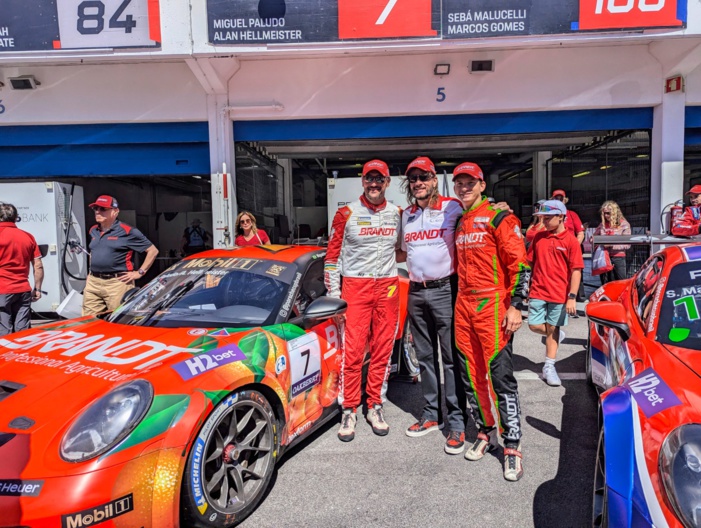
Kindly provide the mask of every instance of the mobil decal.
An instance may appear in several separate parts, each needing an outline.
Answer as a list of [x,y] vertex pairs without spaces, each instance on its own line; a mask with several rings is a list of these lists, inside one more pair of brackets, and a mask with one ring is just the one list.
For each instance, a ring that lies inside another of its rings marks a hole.
[[[107,337],[102,334],[92,335],[74,331],[46,331],[14,339],[0,339],[0,360],[28,363],[55,368],[65,368],[70,362],[61,358],[72,358],[78,356],[87,361],[111,365],[130,366],[132,370],[140,371],[159,363],[169,357],[183,353],[196,354],[202,350],[175,346],[149,340],[144,341],[136,339],[127,340],[121,337]],[[52,352],[59,352],[59,356],[44,357],[28,353],[31,352],[46,354]],[[7,350],[3,354],[3,348]]]
[[429,240],[434,239],[443,238],[445,233],[448,230],[444,228],[442,229],[433,229],[407,233],[404,238],[405,242],[410,242],[424,240]]
[[631,393],[636,402],[647,418],[667,409],[681,404],[680,400],[660,376],[660,375],[651,368],[648,368],[626,382],[624,385]]
[[130,494],[125,496],[93,508],[66,515],[62,515],[62,528],[82,528],[100,524],[108,520],[125,514],[134,510],[133,494]]
[[396,234],[396,228],[392,227],[385,228],[377,227],[365,227],[360,230],[359,235],[362,236],[392,236]]

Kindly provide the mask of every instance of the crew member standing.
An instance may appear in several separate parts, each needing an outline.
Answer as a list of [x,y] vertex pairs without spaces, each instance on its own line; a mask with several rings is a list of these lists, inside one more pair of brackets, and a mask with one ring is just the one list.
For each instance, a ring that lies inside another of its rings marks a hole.
[[520,445],[521,434],[518,386],[513,372],[512,351],[513,333],[521,327],[522,317],[518,305],[527,295],[530,274],[520,223],[513,214],[495,209],[482,194],[486,187],[482,171],[476,164],[467,162],[457,166],[453,173],[454,189],[465,210],[456,229],[455,238],[459,286],[455,314],[456,345],[465,358],[465,369],[460,373],[466,376],[467,397],[479,429],[477,440],[465,453],[465,458],[473,461],[481,459],[485,453],[498,445],[495,417],[493,411],[495,404],[504,443],[504,478],[511,481],[519,480],[523,474]]
[[202,251],[206,250],[206,242],[208,242],[210,238],[209,234],[203,226],[202,228],[200,219],[196,218],[192,222],[190,227],[187,227],[184,231],[181,246],[181,251],[184,256],[189,256]]
[[[41,299],[41,289],[44,273],[41,257],[37,243],[31,234],[17,228],[16,223],[19,218],[16,207],[11,204],[0,203],[0,336],[30,328],[30,302]],[[34,288],[32,289],[28,280],[30,264],[34,271]]]
[[[406,260],[410,278],[408,309],[413,339],[421,374],[421,383],[424,399],[423,413],[419,421],[408,428],[405,435],[412,437],[422,436],[432,431],[443,428],[441,395],[442,391],[447,406],[449,431],[444,449],[449,454],[459,454],[464,448],[465,414],[458,395],[465,390],[453,366],[458,358],[454,345],[453,314],[457,289],[457,278],[455,274],[455,248],[454,241],[455,227],[463,211],[461,203],[457,199],[441,196],[438,191],[438,181],[433,163],[428,157],[418,157],[408,165],[406,173],[407,198],[411,206],[402,212],[402,253],[406,252]],[[441,392],[438,351],[440,345],[444,385]]]
[[676,236],[693,236],[701,234],[701,184],[692,187],[687,193],[690,198],[690,205],[685,209],[684,214],[673,223],[672,230],[672,234]]
[[[362,173],[363,193],[358,200],[339,209],[333,220],[324,267],[326,288],[329,296],[342,298],[348,302],[342,348],[341,383],[338,399],[343,411],[341,426],[338,433],[339,439],[347,442],[354,438],[357,419],[356,410],[361,402],[361,377],[366,345],[370,344],[370,359],[366,386],[368,413],[367,419],[376,435],[385,436],[389,431],[382,405],[385,398],[386,386],[394,340],[398,328],[399,308],[398,279],[396,261],[400,215],[399,208],[385,200],[385,192],[391,182],[388,165],[379,159],[365,163]],[[340,277],[342,272],[343,278],[342,291]]]
[[[107,311],[112,311],[119,306],[126,291],[134,287],[134,281],[142,277],[152,265],[158,253],[158,249],[137,229],[118,220],[119,209],[117,199],[107,195],[101,195],[89,207],[94,211],[96,223],[89,231],[90,269],[83,295],[83,315],[94,315]],[[147,252],[143,264],[139,269],[135,269],[133,258],[135,252]]]

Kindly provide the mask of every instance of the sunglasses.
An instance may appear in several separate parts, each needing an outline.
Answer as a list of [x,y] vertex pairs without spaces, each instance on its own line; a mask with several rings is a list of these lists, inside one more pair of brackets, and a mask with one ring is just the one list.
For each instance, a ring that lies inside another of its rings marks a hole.
[[239,222],[242,224],[248,224],[253,222],[249,219],[243,219]]
[[412,184],[418,182],[416,181],[426,182],[430,181],[433,177],[434,176],[430,173],[425,173],[421,174],[408,176],[407,177],[408,182]]
[[109,208],[97,206],[96,206],[92,208],[94,212],[105,212],[111,209]]
[[604,211],[603,214],[606,215],[610,215],[611,213],[611,211]]
[[368,183],[377,183],[381,184],[385,182],[385,176],[379,175],[381,176],[367,176],[367,175],[363,177],[365,182]]
[[554,212],[558,215],[562,215],[563,213],[557,208],[546,205],[541,205],[539,210],[537,211],[540,213],[550,213]]

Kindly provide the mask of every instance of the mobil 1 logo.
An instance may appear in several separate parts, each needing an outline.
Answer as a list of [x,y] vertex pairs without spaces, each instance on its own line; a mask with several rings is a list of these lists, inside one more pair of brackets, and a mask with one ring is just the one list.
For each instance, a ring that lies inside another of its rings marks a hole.
[[96,525],[125,514],[134,510],[133,495],[130,494],[93,508],[87,509],[80,512],[64,515],[61,516],[62,528],[86,528]]

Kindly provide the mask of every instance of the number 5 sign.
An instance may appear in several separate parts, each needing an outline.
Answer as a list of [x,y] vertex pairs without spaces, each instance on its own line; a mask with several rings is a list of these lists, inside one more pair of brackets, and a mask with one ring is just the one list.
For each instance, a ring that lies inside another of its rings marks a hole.
[[684,26],[684,20],[680,20],[678,9],[678,2],[683,2],[687,0],[580,0],[579,30],[619,29],[634,28]]
[[54,42],[54,48],[108,48],[131,47],[158,47],[161,41],[159,0],[56,0],[58,13],[60,41]]
[[437,31],[432,28],[432,0],[338,0],[338,21],[339,39],[362,39],[385,38],[414,37],[437,37]]

